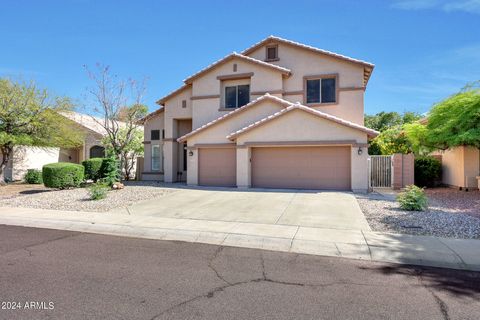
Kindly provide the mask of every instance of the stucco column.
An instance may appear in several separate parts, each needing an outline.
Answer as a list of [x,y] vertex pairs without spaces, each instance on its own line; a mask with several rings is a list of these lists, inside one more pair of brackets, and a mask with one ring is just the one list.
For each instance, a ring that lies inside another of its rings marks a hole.
[[187,184],[190,185],[198,185],[198,149],[187,149]]
[[251,148],[245,147],[241,147],[236,149],[236,172],[237,188],[249,188],[251,185],[251,164],[250,160],[251,154]]
[[163,149],[164,153],[164,182],[175,182],[177,178],[177,165],[176,161],[177,147],[177,143],[173,141],[165,141]]
[[358,153],[359,147],[355,146],[352,146],[351,151],[351,187],[353,192],[367,193],[368,189],[368,148],[364,147],[361,148],[363,154],[359,155]]

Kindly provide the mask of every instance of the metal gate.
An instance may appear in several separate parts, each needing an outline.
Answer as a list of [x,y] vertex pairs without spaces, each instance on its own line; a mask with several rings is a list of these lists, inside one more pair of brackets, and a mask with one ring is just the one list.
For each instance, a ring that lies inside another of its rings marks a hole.
[[393,182],[392,175],[393,175],[392,160],[393,156],[371,155],[369,161],[369,166],[370,188],[388,188],[392,187],[392,180]]

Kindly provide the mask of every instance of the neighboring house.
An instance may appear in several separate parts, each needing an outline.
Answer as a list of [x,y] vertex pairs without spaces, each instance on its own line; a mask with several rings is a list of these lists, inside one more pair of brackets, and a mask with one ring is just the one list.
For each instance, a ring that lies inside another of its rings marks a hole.
[[476,189],[479,185],[477,179],[480,175],[480,150],[474,147],[461,146],[443,151],[439,151],[435,153],[441,155],[442,161],[442,180],[443,184],[461,189]]
[[[468,146],[459,146],[454,148],[443,150],[439,150],[432,153],[432,154],[441,158],[442,166],[442,183],[448,186],[465,190],[478,188],[479,184],[478,177],[480,177],[480,149]],[[418,121],[424,125],[428,123],[428,118],[424,118]]]
[[377,136],[378,132],[364,126],[364,93],[374,65],[366,62],[276,37],[271,36],[242,52],[230,54],[184,80],[184,85],[158,101],[160,108],[143,119],[145,138],[145,154],[143,180],[186,181],[189,185],[283,188],[324,189],[366,191],[368,187],[368,138]]
[[45,164],[57,162],[63,162],[80,163],[86,159],[105,156],[105,150],[102,144],[102,140],[106,133],[105,129],[96,121],[103,121],[88,115],[75,112],[62,112],[61,115],[72,121],[72,127],[83,132],[84,136],[84,140],[82,146],[72,149],[58,148],[47,148],[20,146],[14,148],[13,158],[8,164],[5,173],[5,178],[11,181],[22,180],[28,168],[29,169],[41,169]]

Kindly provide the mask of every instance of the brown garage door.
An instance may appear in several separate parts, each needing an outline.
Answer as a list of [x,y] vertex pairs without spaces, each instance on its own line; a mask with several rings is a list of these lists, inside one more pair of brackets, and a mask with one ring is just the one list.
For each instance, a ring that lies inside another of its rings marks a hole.
[[201,148],[199,151],[199,167],[198,165],[199,173],[199,185],[210,186],[236,186],[236,148]]
[[253,148],[251,158],[252,182],[252,186],[256,187],[277,188],[314,189],[345,190],[351,190],[351,169],[350,160],[351,154],[350,147],[271,147]]

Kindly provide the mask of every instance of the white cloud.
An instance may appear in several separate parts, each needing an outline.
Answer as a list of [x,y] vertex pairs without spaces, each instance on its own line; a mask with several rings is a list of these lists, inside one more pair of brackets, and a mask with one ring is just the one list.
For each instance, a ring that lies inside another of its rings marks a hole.
[[409,10],[416,10],[427,9],[432,8],[438,6],[439,2],[438,0],[395,0],[393,4],[392,3],[392,7],[400,9]]
[[443,10],[448,11],[446,12],[453,11],[461,11],[473,13],[480,13],[480,0],[466,0],[464,1],[448,2],[443,5]]
[[392,8],[407,10],[417,10],[434,9],[441,10],[447,12],[452,12],[457,11],[480,14],[480,0],[393,0]]

